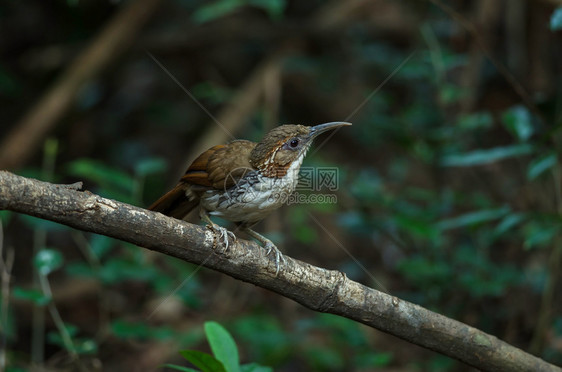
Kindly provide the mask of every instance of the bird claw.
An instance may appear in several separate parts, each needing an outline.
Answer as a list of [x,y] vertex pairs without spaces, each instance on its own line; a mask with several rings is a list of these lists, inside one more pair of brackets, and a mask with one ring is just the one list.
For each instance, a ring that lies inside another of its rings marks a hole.
[[263,248],[266,250],[266,255],[269,255],[272,251],[275,255],[275,259],[276,271],[275,275],[277,276],[280,270],[280,263],[281,261],[283,265],[285,265],[287,261],[281,252],[272,242],[268,241],[269,242],[266,242]]
[[229,251],[228,250],[230,243],[229,239],[234,242],[236,241],[236,237],[234,233],[221,226],[214,224],[208,224],[206,227],[215,233],[215,241],[219,241],[223,248],[223,252]]

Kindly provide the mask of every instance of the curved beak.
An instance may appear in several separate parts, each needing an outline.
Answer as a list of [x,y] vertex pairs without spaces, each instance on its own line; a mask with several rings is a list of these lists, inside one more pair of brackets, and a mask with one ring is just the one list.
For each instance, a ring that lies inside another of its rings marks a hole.
[[346,122],[328,122],[330,123],[326,123],[314,126],[310,128],[310,139],[314,139],[314,138],[323,133],[343,126],[349,126],[353,124]]

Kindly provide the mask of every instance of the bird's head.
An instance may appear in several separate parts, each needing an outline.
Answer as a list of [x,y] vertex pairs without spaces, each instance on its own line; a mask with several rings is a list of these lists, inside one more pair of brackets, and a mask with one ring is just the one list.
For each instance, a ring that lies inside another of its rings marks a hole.
[[344,126],[352,125],[351,123],[343,122],[331,122],[314,126],[292,125],[283,125],[275,128],[268,132],[252,151],[250,157],[250,163],[267,177],[283,177],[294,162],[296,162],[296,169],[297,173],[303,159],[315,138],[322,133]]

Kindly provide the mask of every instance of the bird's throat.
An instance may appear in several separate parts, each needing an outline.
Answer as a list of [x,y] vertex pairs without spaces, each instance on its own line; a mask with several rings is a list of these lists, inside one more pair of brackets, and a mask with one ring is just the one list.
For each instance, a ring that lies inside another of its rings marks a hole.
[[298,180],[299,171],[308,148],[299,154],[293,159],[287,162],[280,161],[277,151],[274,151],[260,163],[257,167],[261,175],[265,177],[276,178],[284,178],[288,176],[289,178]]

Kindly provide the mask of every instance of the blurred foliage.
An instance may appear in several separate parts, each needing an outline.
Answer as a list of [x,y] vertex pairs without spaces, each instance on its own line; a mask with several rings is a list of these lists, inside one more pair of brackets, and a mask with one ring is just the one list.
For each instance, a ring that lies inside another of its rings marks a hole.
[[202,23],[214,20],[224,16],[229,15],[239,9],[248,6],[256,7],[265,10],[272,19],[280,19],[283,15],[286,5],[285,0],[264,0],[260,1],[254,0],[219,0],[213,2],[210,4],[200,6],[193,14],[192,19],[197,23]]
[[[178,180],[198,145],[216,126],[199,105],[216,116],[236,97],[261,61],[287,47],[280,69],[263,81],[264,97],[233,135],[256,141],[275,123],[318,123],[344,119],[354,123],[326,141],[319,139],[305,160],[306,167],[337,167],[337,190],[326,187],[298,191],[305,201],[285,207],[259,226],[289,255],[322,267],[344,271],[350,278],[470,324],[555,363],[562,364],[562,310],[560,261],[562,212],[560,49],[562,9],[546,2],[497,2],[495,8],[480,0],[448,2],[475,25],[478,38],[442,10],[427,2],[375,0],[353,2],[221,0],[207,1],[176,0],[165,4],[125,57],[83,87],[74,105],[39,153],[19,174],[57,183],[84,181],[86,190],[142,207],[151,203]],[[454,360],[409,345],[344,318],[311,313],[292,302],[193,265],[102,236],[80,232],[42,219],[0,211],[4,237],[2,248],[16,251],[8,301],[2,295],[2,332],[6,332],[8,371],[29,370],[38,365],[56,369],[93,359],[100,370],[194,370],[180,365],[176,351],[200,370],[229,371],[275,371],[470,371]],[[10,2],[0,5],[0,94],[5,132],[22,116],[121,6],[119,2],[57,1],[53,2]],[[197,100],[195,104],[144,53],[150,51]],[[496,68],[504,63],[512,78]],[[519,87],[530,93],[525,101]]]
[[562,7],[558,7],[552,14],[551,16],[550,23],[550,29],[553,31],[557,31],[562,30]]
[[[240,365],[238,349],[230,333],[218,323],[209,321],[204,324],[205,333],[209,344],[214,355],[212,355],[195,350],[186,350],[179,352],[185,359],[204,372],[270,372],[273,370],[269,367],[265,367],[255,363]],[[167,366],[175,370],[190,372],[195,370],[190,368],[168,364]]]

